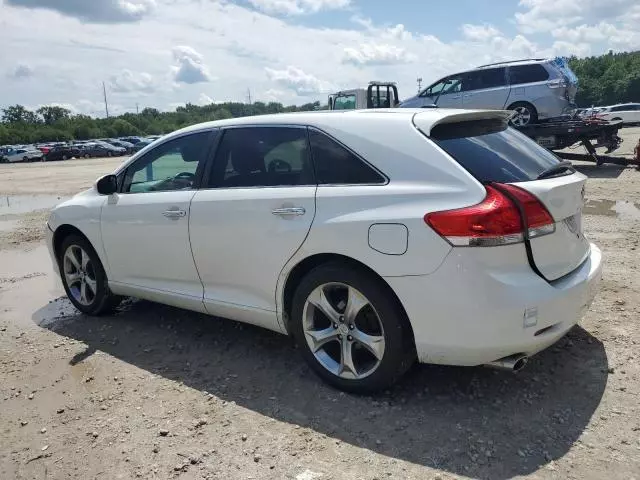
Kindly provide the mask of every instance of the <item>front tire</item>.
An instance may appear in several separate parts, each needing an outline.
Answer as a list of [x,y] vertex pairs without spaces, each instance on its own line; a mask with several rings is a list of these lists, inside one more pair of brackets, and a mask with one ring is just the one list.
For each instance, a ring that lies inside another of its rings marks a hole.
[[511,124],[516,127],[522,127],[530,125],[537,123],[538,119],[538,113],[535,107],[531,104],[527,102],[516,102],[508,107],[507,110],[512,110],[517,113],[509,120]]
[[339,389],[356,393],[366,393],[387,388],[397,381],[416,360],[415,348],[408,320],[388,286],[368,272],[345,266],[339,263],[329,263],[315,268],[303,278],[294,295],[290,323],[291,332],[302,351],[303,357],[318,376],[331,385]]
[[58,254],[58,263],[62,281],[65,291],[69,299],[80,312],[95,316],[110,312],[120,302],[120,298],[112,294],[108,287],[106,274],[97,253],[86,239],[77,235],[69,235],[63,241]]

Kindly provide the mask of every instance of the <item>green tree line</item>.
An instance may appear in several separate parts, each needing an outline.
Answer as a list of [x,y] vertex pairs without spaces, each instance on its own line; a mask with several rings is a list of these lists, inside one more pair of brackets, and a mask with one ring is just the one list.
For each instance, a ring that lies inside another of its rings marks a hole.
[[625,53],[611,53],[603,55],[583,58],[571,57],[569,61],[570,66],[579,79],[578,91],[576,101],[579,107],[600,106],[631,102],[640,102],[640,51]]
[[186,126],[202,122],[237,117],[275,113],[316,110],[321,108],[319,102],[309,103],[299,106],[284,106],[280,103],[274,102],[267,103],[259,102],[249,104],[231,102],[201,106],[187,103],[184,107],[178,107],[174,112],[161,112],[154,108],[145,108],[139,114],[129,113],[107,118],[95,118],[85,115],[75,115],[69,110],[59,106],[44,106],[33,112],[21,105],[9,106],[1,111],[0,120],[0,145],[107,138],[136,135],[164,134]]

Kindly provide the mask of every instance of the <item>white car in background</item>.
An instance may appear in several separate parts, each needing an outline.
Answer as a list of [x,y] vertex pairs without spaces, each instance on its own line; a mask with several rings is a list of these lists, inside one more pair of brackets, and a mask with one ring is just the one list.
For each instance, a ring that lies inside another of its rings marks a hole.
[[514,370],[522,368],[530,356],[556,342],[579,321],[593,299],[601,276],[602,252],[582,234],[582,212],[586,177],[507,124],[511,112],[434,109],[390,109],[269,115],[204,123],[174,132],[151,144],[97,182],[94,187],[55,207],[48,221],[47,245],[70,301],[83,313],[96,316],[111,310],[122,296],[132,296],[253,324],[295,337],[304,358],[321,378],[340,389],[361,392],[384,388],[396,381],[414,362],[472,366],[486,364]]
[[19,148],[17,149],[9,150],[4,154],[2,156],[7,162],[12,163],[19,162],[38,161],[42,159],[43,155],[42,151],[34,148]]
[[604,119],[612,121],[617,121],[622,120],[624,125],[631,125],[640,124],[640,103],[628,103],[626,104],[615,105],[602,108],[597,113],[598,116]]

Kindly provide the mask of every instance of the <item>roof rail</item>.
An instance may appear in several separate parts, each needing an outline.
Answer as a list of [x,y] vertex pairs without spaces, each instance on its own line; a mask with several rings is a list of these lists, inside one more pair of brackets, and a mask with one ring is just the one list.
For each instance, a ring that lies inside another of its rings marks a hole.
[[498,62],[484,65],[481,65],[475,68],[481,68],[491,66],[507,64],[520,62],[525,61],[542,61],[547,60],[544,58],[525,58],[527,59],[522,59],[507,61]]

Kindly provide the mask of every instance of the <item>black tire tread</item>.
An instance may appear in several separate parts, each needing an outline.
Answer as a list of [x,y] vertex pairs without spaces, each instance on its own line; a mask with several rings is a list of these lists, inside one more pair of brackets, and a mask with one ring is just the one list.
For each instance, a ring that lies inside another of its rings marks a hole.
[[[61,275],[61,279],[67,296],[77,309],[88,315],[98,316],[111,313],[118,305],[123,298],[113,294],[108,287],[107,277],[99,257],[97,253],[88,240],[82,236],[75,234],[71,234],[64,238],[57,254],[58,263]],[[98,292],[94,301],[91,305],[87,306],[82,305],[76,302],[68,287],[64,278],[63,267],[63,257],[64,253],[70,245],[78,245],[88,253],[92,261],[95,272]]]
[[[329,262],[313,269],[302,279],[294,294],[291,312],[290,330],[306,361],[318,376],[331,385],[339,389],[359,394],[366,394],[387,388],[396,383],[415,362],[416,358],[415,346],[409,322],[389,286],[366,270],[339,262]],[[304,336],[302,322],[302,313],[307,297],[318,285],[332,281],[346,283],[361,291],[370,301],[380,316],[385,332],[385,352],[382,362],[376,371],[361,380],[343,379],[334,375],[319,364],[308,347]]]

